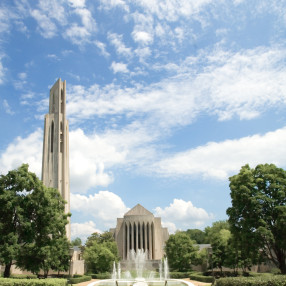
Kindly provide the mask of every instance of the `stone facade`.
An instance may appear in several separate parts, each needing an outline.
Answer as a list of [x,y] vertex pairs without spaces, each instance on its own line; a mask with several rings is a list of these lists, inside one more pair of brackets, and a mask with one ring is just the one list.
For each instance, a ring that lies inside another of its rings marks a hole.
[[[66,117],[66,81],[62,82],[60,78],[50,90],[49,105],[49,113],[45,115],[44,136],[43,148],[42,167],[42,180],[45,186],[58,189],[66,203],[65,208],[66,213],[70,213],[70,197],[69,174],[69,126]],[[70,221],[66,227],[67,238],[70,240]]]
[[161,224],[161,218],[155,216],[149,211],[139,204],[138,204],[126,213],[123,218],[117,218],[117,227],[109,230],[113,233],[118,247],[119,254],[122,260],[129,260],[129,254],[132,249],[136,252],[140,249],[148,252],[148,260],[161,260],[164,255],[164,248],[166,240],[169,238],[169,234],[167,228],[163,228]]

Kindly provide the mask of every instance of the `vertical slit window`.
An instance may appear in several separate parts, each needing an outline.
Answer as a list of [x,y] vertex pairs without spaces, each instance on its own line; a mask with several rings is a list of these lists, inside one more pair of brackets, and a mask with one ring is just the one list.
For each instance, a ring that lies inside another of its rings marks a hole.
[[51,153],[53,153],[54,138],[54,122],[52,122],[51,129],[51,145],[50,143],[51,149]]
[[62,154],[63,150],[63,124],[61,121],[60,126],[60,151]]
[[61,108],[61,113],[64,113],[64,93],[63,95],[64,91],[65,90],[61,89],[61,102],[60,100]]

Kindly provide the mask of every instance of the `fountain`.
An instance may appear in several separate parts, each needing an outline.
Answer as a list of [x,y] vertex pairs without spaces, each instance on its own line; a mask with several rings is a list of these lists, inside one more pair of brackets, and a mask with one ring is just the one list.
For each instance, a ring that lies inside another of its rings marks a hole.
[[167,258],[163,259],[159,264],[159,274],[149,265],[153,263],[147,260],[148,255],[149,254],[142,249],[139,249],[136,253],[133,249],[129,253],[129,259],[127,262],[127,270],[122,272],[120,262],[116,265],[115,261],[113,264],[113,269],[111,279],[102,280],[94,282],[92,282],[87,286],[167,286],[167,284],[170,286],[195,286],[191,283],[183,280],[171,279],[169,277],[169,271],[168,262]]

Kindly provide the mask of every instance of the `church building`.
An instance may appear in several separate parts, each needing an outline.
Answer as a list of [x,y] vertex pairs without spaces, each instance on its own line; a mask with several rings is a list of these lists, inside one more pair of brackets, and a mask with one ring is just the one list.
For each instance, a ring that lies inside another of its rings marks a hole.
[[126,213],[123,218],[117,218],[117,224],[116,228],[110,229],[113,234],[118,247],[119,254],[122,260],[129,260],[130,252],[132,249],[136,252],[140,249],[146,251],[148,256],[148,260],[161,260],[164,255],[164,248],[166,240],[169,238],[169,234],[167,228],[163,228],[161,224],[161,218],[155,216],[149,211],[139,204],[138,204]]

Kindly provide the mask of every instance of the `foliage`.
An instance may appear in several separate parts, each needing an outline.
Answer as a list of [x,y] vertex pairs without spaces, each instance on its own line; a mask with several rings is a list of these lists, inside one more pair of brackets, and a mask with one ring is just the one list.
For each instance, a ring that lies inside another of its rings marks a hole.
[[117,246],[111,233],[107,232],[101,234],[93,233],[87,240],[83,255],[89,272],[98,273],[107,272],[111,271],[113,262],[119,260]]
[[216,286],[286,286],[286,276],[278,275],[280,276],[274,276],[268,277],[264,276],[258,277],[243,277],[227,278],[223,278],[216,280]]
[[85,275],[83,276],[74,278],[70,278],[69,281],[71,284],[75,284],[87,281],[89,281],[93,278],[91,276]]
[[71,245],[74,246],[78,246],[79,248],[82,244],[82,240],[78,237],[76,238],[75,239],[71,241]]
[[110,279],[111,277],[111,273],[109,272],[103,272],[105,273],[90,274],[90,275],[92,278],[93,279]]
[[11,278],[16,279],[36,279],[37,277],[37,275],[31,274],[14,274],[10,275]]
[[181,279],[188,278],[190,276],[190,272],[170,272],[169,274],[171,279]]
[[199,263],[198,247],[194,245],[194,243],[186,233],[181,232],[177,232],[177,233],[170,235],[169,239],[166,242],[165,250],[167,255],[169,264],[172,271],[179,271],[183,272],[186,271],[190,271],[191,267],[191,263],[195,265]]
[[185,233],[190,236],[191,240],[195,241],[198,244],[202,244],[209,243],[209,241],[207,240],[205,232],[201,230],[197,229],[188,229]]
[[65,279],[57,279],[53,278],[43,279],[20,279],[4,278],[0,278],[0,286],[66,286],[67,284],[67,280]]
[[229,217],[229,221],[236,244],[241,251],[244,257],[250,258],[252,263],[257,263],[260,257],[259,253],[260,249],[281,271],[281,273],[286,274],[286,203],[286,172],[272,164],[267,164],[263,165],[258,165],[255,169],[251,169],[248,165],[243,166],[237,175],[230,177],[230,184],[232,203],[232,207],[228,208],[227,213]]
[[67,223],[67,216],[64,212],[65,203],[60,194],[56,189],[46,188],[36,175],[28,171],[28,165],[24,164],[16,170],[9,171],[7,175],[1,175],[0,180],[0,234],[0,262],[5,265],[4,277],[9,277],[12,261],[15,261],[17,266],[36,273],[43,269],[46,274],[49,269],[60,270],[67,270],[68,266],[68,252],[69,244],[66,237],[65,230],[65,226]]

